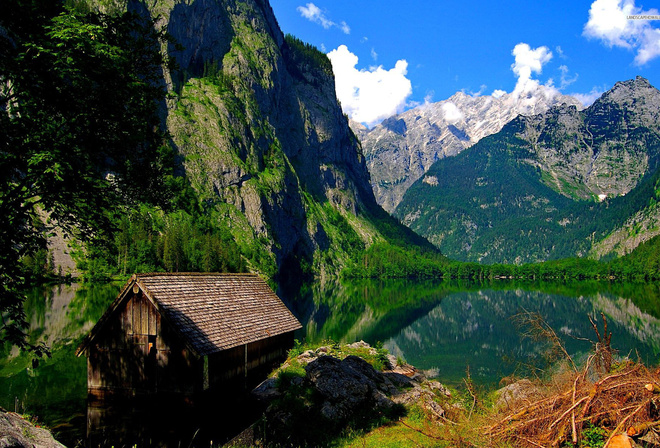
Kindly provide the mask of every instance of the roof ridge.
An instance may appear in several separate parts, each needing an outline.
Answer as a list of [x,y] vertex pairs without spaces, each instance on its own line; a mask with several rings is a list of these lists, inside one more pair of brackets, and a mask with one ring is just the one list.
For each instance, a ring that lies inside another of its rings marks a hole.
[[183,276],[244,276],[261,277],[255,273],[243,273],[209,272],[153,272],[151,273],[135,273],[134,275],[138,277],[151,277],[160,276],[164,277]]

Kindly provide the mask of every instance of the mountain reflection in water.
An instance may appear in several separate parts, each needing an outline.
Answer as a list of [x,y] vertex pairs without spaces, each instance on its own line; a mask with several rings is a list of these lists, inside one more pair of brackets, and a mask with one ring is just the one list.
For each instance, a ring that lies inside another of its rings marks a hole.
[[578,362],[586,357],[593,345],[584,339],[597,340],[588,316],[595,316],[602,332],[601,311],[608,319],[608,331],[612,331],[612,346],[619,351],[619,356],[639,357],[645,362],[656,363],[660,349],[660,320],[636,307],[632,301],[606,293],[596,293],[590,297],[582,296],[574,297],[521,290],[505,291],[481,290],[473,292],[460,292],[449,295],[427,315],[402,329],[386,341],[385,346],[395,355],[400,356],[419,368],[435,371],[442,380],[448,383],[460,383],[469,367],[473,381],[494,386],[502,377],[513,374],[529,374],[533,368],[548,368],[543,352],[550,342],[532,340],[521,336],[521,330],[513,317],[525,310],[539,313],[561,338],[571,356]]
[[[524,366],[542,366],[542,344],[522,338],[511,317],[523,310],[540,313],[564,341],[570,353],[579,361],[590,349],[590,344],[578,338],[596,338],[587,316],[604,313],[613,334],[612,343],[621,356],[631,356],[655,364],[660,353],[660,292],[657,285],[609,284],[592,283],[529,285],[497,283],[483,285],[441,281],[379,280],[344,280],[306,284],[293,288],[284,288],[277,292],[304,325],[297,338],[315,342],[331,339],[342,342],[364,340],[372,344],[381,342],[393,353],[421,369],[434,371],[441,382],[459,384],[469,366],[473,381],[493,387],[504,376],[524,372]],[[25,306],[34,342],[45,340],[52,346],[53,357],[42,361],[38,369],[31,368],[31,357],[7,346],[0,353],[0,407],[37,416],[69,447],[84,441],[89,446],[180,446],[210,441],[220,442],[246,422],[239,417],[248,413],[239,400],[223,415],[222,399],[212,400],[201,406],[150,403],[109,406],[86,405],[86,359],[75,357],[74,352],[82,338],[97,321],[118,293],[120,284],[81,287],[77,285],[36,288],[30,292]]]

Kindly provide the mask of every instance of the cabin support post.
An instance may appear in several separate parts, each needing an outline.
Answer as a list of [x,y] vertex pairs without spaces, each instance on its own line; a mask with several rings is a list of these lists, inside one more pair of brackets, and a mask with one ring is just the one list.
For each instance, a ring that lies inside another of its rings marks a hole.
[[203,360],[203,390],[208,390],[210,385],[209,378],[209,357],[204,355]]
[[248,345],[246,342],[245,347],[245,359],[244,366],[245,364],[244,371],[245,378],[247,381],[248,373]]

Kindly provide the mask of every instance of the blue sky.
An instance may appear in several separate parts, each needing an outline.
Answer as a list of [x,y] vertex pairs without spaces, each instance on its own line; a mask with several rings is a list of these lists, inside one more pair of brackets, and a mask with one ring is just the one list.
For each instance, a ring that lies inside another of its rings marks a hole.
[[424,103],[444,100],[458,91],[475,94],[512,92],[522,77],[552,87],[565,94],[578,94],[587,103],[619,81],[643,76],[660,88],[660,20],[630,20],[629,15],[659,15],[658,4],[643,3],[639,0],[598,0],[559,2],[511,1],[502,2],[474,1],[312,0],[270,0],[271,5],[283,32],[292,34],[331,55],[339,90],[338,96],[347,113],[360,121],[373,125],[389,115]]

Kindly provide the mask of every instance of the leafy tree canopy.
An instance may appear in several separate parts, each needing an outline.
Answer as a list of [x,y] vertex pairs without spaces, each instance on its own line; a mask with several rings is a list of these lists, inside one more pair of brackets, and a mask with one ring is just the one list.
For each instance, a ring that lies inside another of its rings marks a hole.
[[113,16],[87,12],[82,13],[51,0],[5,0],[0,18],[0,182],[0,311],[1,318],[0,340],[42,353],[43,349],[26,343],[22,289],[25,282],[20,259],[45,246],[48,227],[43,224],[47,217],[67,232],[83,239],[100,238],[110,229],[119,204],[135,200],[164,201],[167,195],[162,173],[171,158],[171,150],[161,129],[157,111],[165,93],[162,77],[163,58],[160,49],[165,35],[155,31],[151,21],[130,13]]

